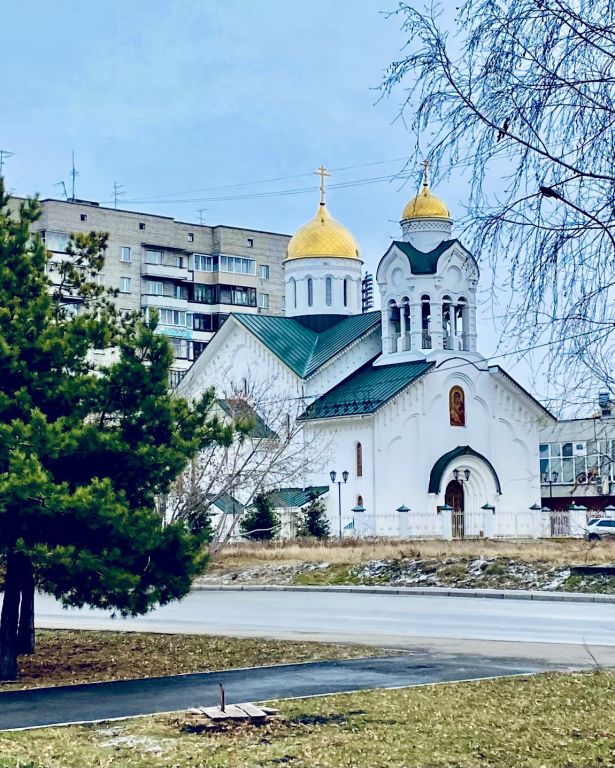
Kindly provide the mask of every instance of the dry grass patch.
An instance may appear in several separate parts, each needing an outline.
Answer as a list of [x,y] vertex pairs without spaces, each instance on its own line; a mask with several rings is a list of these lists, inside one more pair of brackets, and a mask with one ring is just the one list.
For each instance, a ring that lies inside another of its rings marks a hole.
[[182,731],[182,718],[161,716],[99,726],[62,728],[0,735],[0,768],[29,765],[33,768],[78,768],[98,764],[111,768],[182,768],[193,765],[208,768],[261,768],[287,764],[291,768],[495,768],[604,768],[615,764],[615,673],[603,671],[590,673],[513,678],[324,697],[279,703],[285,719],[256,728],[241,728],[231,733],[191,735]]
[[13,683],[0,684],[0,691],[34,687],[170,675],[182,673],[215,671],[223,669],[308,661],[382,655],[382,651],[369,646],[222,637],[99,631],[43,630],[37,633],[37,649],[34,655],[20,657],[20,678]]
[[428,540],[364,540],[346,539],[341,542],[334,540],[320,542],[299,540],[262,543],[247,542],[229,546],[222,551],[213,565],[212,570],[269,563],[327,562],[333,564],[356,564],[372,560],[445,558],[450,557],[505,557],[530,562],[546,562],[555,564],[615,562],[615,542],[588,543],[583,540],[523,540],[513,541],[483,540],[446,541]]

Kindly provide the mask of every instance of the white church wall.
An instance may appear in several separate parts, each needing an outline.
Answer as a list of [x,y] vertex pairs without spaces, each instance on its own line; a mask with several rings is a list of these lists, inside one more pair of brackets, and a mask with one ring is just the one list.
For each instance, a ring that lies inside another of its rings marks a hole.
[[[321,436],[324,444],[328,445],[327,459],[321,471],[313,476],[310,485],[329,485],[330,491],[326,498],[326,508],[332,536],[339,536],[339,499],[337,485],[332,483],[329,474],[332,469],[337,473],[337,480],[342,480],[342,473],[346,470],[349,474],[347,482],[341,484],[341,505],[343,529],[353,520],[352,508],[360,501],[366,507],[368,519],[375,506],[375,477],[373,427],[373,416],[364,416],[325,420],[312,423],[310,428]],[[358,474],[357,459],[357,443],[361,443],[362,455],[362,472]],[[344,536],[353,530],[346,527]]]

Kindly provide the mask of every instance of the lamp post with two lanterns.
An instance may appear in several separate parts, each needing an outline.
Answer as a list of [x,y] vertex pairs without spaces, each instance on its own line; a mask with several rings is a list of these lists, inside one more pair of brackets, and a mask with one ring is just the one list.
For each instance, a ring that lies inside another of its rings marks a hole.
[[338,503],[339,525],[339,537],[341,540],[343,535],[342,528],[342,518],[341,495],[341,485],[346,483],[349,476],[349,472],[345,470],[342,472],[342,476],[343,480],[336,480],[337,476],[337,472],[333,469],[330,473],[331,482],[334,484],[337,483],[338,487]]

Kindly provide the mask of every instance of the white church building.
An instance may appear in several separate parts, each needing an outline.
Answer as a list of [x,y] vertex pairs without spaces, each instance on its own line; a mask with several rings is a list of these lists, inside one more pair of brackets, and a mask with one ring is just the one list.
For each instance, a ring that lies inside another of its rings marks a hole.
[[362,313],[362,262],[353,235],[329,215],[321,182],[321,201],[314,218],[298,230],[290,240],[285,265],[285,316],[232,314],[182,381],[182,391],[194,393],[213,385],[223,391],[226,382],[258,379],[267,384],[272,396],[301,402],[305,441],[322,446],[322,464],[293,483],[302,486],[330,486],[325,498],[333,532],[344,529],[368,535],[437,535],[450,536],[538,535],[531,507],[540,504],[539,431],[554,424],[555,417],[500,367],[481,355],[476,320],[476,302],[479,268],[476,259],[452,234],[453,224],[446,204],[430,191],[426,178],[421,190],[402,210],[400,239],[390,243],[379,263],[376,275],[382,310]]

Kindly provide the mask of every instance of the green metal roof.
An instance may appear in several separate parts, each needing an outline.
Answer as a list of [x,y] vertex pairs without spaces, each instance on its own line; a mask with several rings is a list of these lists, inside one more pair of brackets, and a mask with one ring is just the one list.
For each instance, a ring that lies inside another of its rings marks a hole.
[[498,494],[502,494],[500,480],[492,464],[487,458],[467,445],[465,446],[459,446],[441,456],[435,463],[431,471],[429,481],[428,493],[439,493],[441,488],[441,483],[443,475],[446,469],[451,463],[464,456],[472,456],[480,459],[488,466],[493,476]]
[[303,378],[310,376],[329,360],[352,343],[380,324],[380,312],[370,312],[365,314],[349,316],[343,319],[330,328],[319,333],[307,328],[293,318],[267,315],[258,315],[238,313],[232,315],[252,333],[295,373]]
[[221,512],[229,514],[238,514],[242,512],[244,508],[243,505],[228,493],[224,493],[217,497],[209,495],[207,499],[212,500],[213,505],[217,507]]
[[428,252],[424,252],[417,249],[408,242],[402,241],[394,241],[394,245],[408,257],[412,273],[418,275],[436,274],[439,257],[454,244],[460,241],[454,239],[442,241],[434,250]]
[[312,403],[300,418],[313,419],[371,414],[410,384],[425,374],[434,366],[434,362],[412,362],[378,366],[374,366],[372,361],[355,372]]
[[310,495],[314,494],[318,498],[329,491],[329,486],[314,486],[306,488],[282,488],[272,491],[269,495],[274,508],[301,507],[310,502]]

